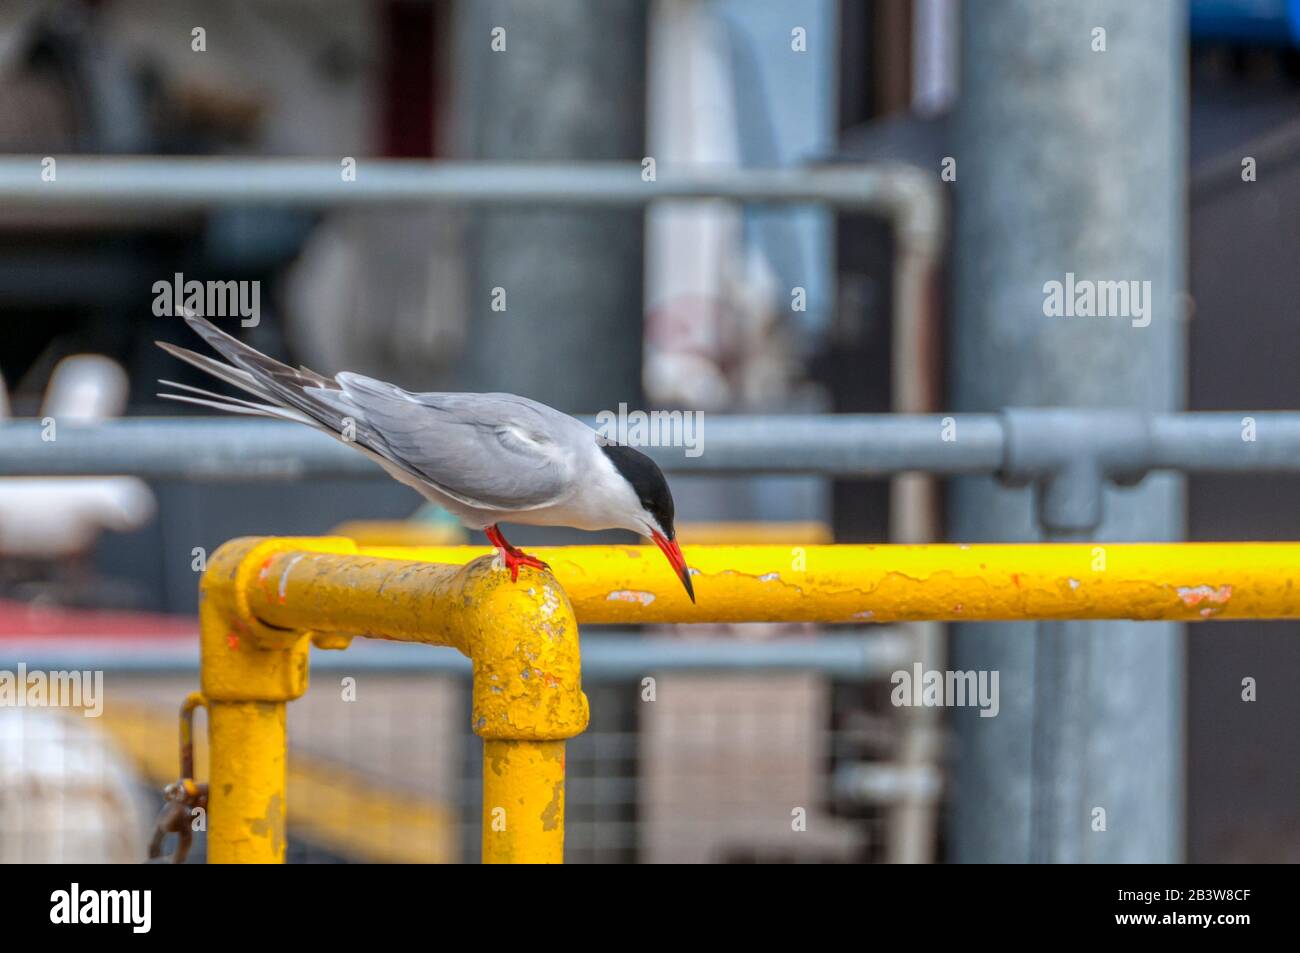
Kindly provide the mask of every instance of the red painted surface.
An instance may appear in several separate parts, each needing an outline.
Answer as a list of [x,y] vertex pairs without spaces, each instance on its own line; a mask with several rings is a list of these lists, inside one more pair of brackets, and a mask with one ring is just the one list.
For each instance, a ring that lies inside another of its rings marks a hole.
[[197,621],[194,617],[123,611],[82,609],[46,606],[0,599],[0,639],[11,638],[53,637],[155,639],[195,639],[197,635]]

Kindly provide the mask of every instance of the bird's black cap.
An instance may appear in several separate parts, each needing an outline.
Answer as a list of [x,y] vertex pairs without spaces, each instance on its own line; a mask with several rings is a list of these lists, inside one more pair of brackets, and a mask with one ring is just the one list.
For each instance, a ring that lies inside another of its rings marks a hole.
[[651,535],[655,543],[663,552],[677,574],[691,602],[696,603],[690,570],[676,538],[674,523],[674,502],[661,469],[647,456],[629,447],[600,443],[604,452],[637,495],[642,506],[656,521],[663,532],[653,531]]
[[642,505],[656,520],[669,540],[675,539],[674,519],[675,515],[674,502],[665,477],[657,464],[646,455],[630,447],[602,443],[601,448],[619,472],[632,487]]

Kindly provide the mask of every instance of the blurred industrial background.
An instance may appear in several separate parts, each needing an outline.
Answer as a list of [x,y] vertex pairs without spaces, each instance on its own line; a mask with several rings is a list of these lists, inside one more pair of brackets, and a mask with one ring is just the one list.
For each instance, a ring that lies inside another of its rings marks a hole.
[[[798,205],[685,199],[642,206],[221,201],[37,204],[3,200],[43,185],[40,164],[0,169],[0,415],[64,421],[178,414],[154,395],[159,377],[202,383],[152,344],[185,340],[180,321],[154,308],[158,280],[259,281],[259,320],[231,333],[290,363],[376,375],[414,390],[512,391],[580,415],[626,406],[701,411],[708,415],[957,411],[1049,406],[1255,411],[1295,409],[1300,198],[1300,9],[1284,0],[1094,0],[548,0],[169,0],[0,3],[0,154],[73,161],[76,156],[355,159],[361,181],[369,158],[517,162],[617,161],[726,171],[873,168],[907,186],[877,209],[832,199]],[[889,673],[912,666],[1001,669],[1005,686],[1026,663],[1016,625],[736,626],[583,631],[592,727],[570,744],[568,860],[599,862],[913,862],[1023,859],[1026,704],[1005,697],[1000,717],[891,707]],[[0,477],[0,668],[103,668],[107,698],[102,719],[0,708],[0,860],[140,859],[163,784],[176,779],[175,706],[193,685],[200,557],[238,535],[325,535],[458,539],[459,529],[376,469],[373,476],[275,480]],[[1112,678],[1131,694],[1098,722],[1097,756],[1122,762],[1145,829],[1103,860],[1300,861],[1299,639],[1293,622],[1200,625],[1091,623]],[[468,664],[418,647],[377,645],[314,656],[312,691],[290,712],[290,860],[477,861],[479,749],[469,729]],[[951,481],[730,474],[673,476],[683,541],[857,542],[1039,539],[1029,493],[984,476]],[[1291,476],[1159,476],[1107,497],[1108,539],[1297,539],[1300,481]],[[1153,281],[1155,323],[1053,322],[1042,313],[1042,283],[1065,274]],[[585,534],[524,528],[510,538],[522,545],[593,541]],[[1260,677],[1259,702],[1240,703],[1241,676]],[[342,677],[358,678],[356,702],[338,701]],[[644,675],[658,676],[655,704],[642,702]],[[791,831],[791,807],[807,809],[807,831]],[[1134,749],[1117,755],[1104,740],[1123,733]]]

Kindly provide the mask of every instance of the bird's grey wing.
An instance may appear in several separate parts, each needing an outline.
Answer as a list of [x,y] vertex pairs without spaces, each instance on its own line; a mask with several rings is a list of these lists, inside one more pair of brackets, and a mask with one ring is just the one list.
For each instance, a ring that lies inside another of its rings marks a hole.
[[407,471],[429,481],[433,487],[470,506],[510,511],[535,509],[559,501],[571,493],[575,456],[562,439],[571,432],[549,415],[578,424],[548,407],[510,395],[413,394],[387,383],[346,371],[335,378],[342,390],[313,394],[323,401],[339,403],[341,412],[352,411],[383,443],[388,455]]

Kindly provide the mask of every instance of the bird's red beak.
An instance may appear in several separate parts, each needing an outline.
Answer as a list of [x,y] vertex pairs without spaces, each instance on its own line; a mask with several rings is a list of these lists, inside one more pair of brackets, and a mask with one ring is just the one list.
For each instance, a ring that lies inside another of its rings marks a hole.
[[657,530],[652,530],[652,539],[665,555],[684,586],[693,604],[695,603],[695,597],[691,580],[690,573],[679,545],[676,540],[670,540]]

